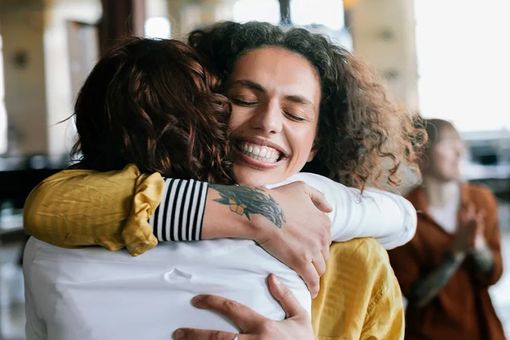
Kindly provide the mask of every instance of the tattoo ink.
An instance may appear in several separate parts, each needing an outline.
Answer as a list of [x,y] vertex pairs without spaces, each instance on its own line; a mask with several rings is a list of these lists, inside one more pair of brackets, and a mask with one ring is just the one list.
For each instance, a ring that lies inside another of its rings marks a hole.
[[229,186],[210,184],[209,186],[216,190],[219,194],[221,198],[214,200],[217,202],[224,205],[228,205],[231,211],[239,215],[244,215],[250,220],[251,220],[250,216],[254,214],[260,214],[270,221],[279,228],[281,228],[285,222],[283,211],[275,200],[261,189],[237,185],[235,186]]

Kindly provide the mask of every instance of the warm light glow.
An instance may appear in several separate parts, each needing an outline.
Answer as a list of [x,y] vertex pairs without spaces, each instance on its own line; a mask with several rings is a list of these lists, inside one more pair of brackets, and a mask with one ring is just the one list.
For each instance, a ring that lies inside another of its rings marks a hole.
[[171,26],[170,22],[167,18],[163,17],[151,17],[146,20],[144,28],[145,30],[145,36],[149,38],[163,38],[168,39],[171,35]]
[[268,22],[274,24],[278,24],[280,20],[280,11],[279,2],[276,0],[240,0],[235,3],[233,9],[233,19],[238,22],[259,21]]
[[505,129],[510,129],[510,107],[508,99],[510,95],[510,45],[507,41],[510,30],[510,22],[507,17],[510,12],[510,2],[506,0],[486,0],[482,2],[473,0],[444,0],[440,1],[416,0],[415,5],[416,20],[417,52],[419,71],[419,91],[421,111],[427,117],[437,117],[450,120],[462,131]]
[[339,30],[344,26],[342,1],[336,0],[314,0],[312,6],[309,0],[291,0],[291,16],[294,24],[303,26],[313,24],[321,24],[333,30]]

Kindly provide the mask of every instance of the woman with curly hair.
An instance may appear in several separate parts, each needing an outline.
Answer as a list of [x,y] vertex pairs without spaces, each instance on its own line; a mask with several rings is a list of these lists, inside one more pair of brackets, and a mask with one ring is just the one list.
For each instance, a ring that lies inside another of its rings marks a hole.
[[[323,171],[334,178],[342,178],[363,188],[367,182],[383,184],[385,175],[390,183],[396,183],[397,158],[401,155],[412,162],[414,155],[410,137],[413,130],[407,118],[403,115],[396,118],[394,109],[385,98],[381,88],[372,84],[372,78],[363,79],[356,72],[363,74],[365,70],[345,51],[332,45],[324,38],[311,34],[304,30],[292,30],[285,32],[271,25],[256,23],[241,25],[230,23],[225,23],[212,28],[208,31],[196,32],[190,38],[191,44],[206,58],[210,58],[211,65],[221,76],[223,91],[232,103],[229,125],[231,130],[234,157],[232,170],[233,176],[240,183],[255,186],[277,183],[287,180],[298,179],[302,176],[314,183],[320,183],[321,180],[313,176],[295,175],[307,161],[312,159],[314,155],[324,162]],[[46,230],[46,239],[65,246],[100,244],[114,250],[125,243],[133,253],[139,253],[153,246],[146,231],[148,217],[152,216],[151,222],[154,226],[154,232],[159,239],[171,238],[187,240],[194,239],[196,227],[195,223],[187,230],[187,222],[194,216],[184,213],[192,200],[186,191],[181,196],[182,188],[194,188],[196,184],[178,184],[174,186],[170,183],[165,184],[168,195],[164,194],[159,211],[152,214],[155,207],[159,202],[162,189],[151,177],[130,173],[131,169],[126,169],[122,175],[105,174],[102,181],[110,186],[119,178],[117,187],[128,187],[114,199],[116,193],[112,189],[102,196],[98,189],[105,189],[98,184],[101,180],[95,182],[96,188],[85,181],[92,174],[75,172],[77,180],[73,182],[73,175],[54,178],[42,184],[31,196],[28,202],[25,218],[29,231],[44,239]],[[328,270],[332,273],[323,282],[336,284],[346,297],[338,303],[351,311],[344,313],[343,322],[348,322],[349,328],[336,322],[332,325],[331,304],[335,302],[327,298],[328,294],[338,294],[325,287],[321,292],[315,312],[315,323],[319,335],[327,336],[332,333],[336,336],[371,334],[375,333],[381,337],[398,335],[402,327],[401,305],[398,299],[398,287],[391,275],[391,270],[377,245],[369,240],[363,240],[348,244],[343,247],[337,246],[334,258],[333,266],[339,265],[339,261],[349,258],[350,266],[341,261],[342,272],[335,268]],[[171,246],[175,249],[191,249],[200,244],[199,252],[203,259],[203,271],[211,273],[210,269],[225,261],[226,265],[219,265],[220,271],[231,270],[237,266],[249,267],[252,274],[250,279],[238,275],[230,285],[224,281],[213,282],[220,276],[208,275],[209,283],[199,290],[220,292],[230,289],[234,291],[229,297],[235,297],[269,317],[282,318],[281,312],[272,313],[265,307],[258,306],[261,296],[254,293],[260,286],[260,279],[254,279],[253,274],[260,278],[268,274],[268,260],[274,262],[254,248],[244,241],[220,240],[219,254],[218,243],[206,243],[211,241],[203,241],[191,246],[180,243]],[[272,253],[277,252],[278,245],[282,246],[282,242],[272,249],[269,245],[278,234],[284,235],[285,229],[282,225],[285,221],[280,210],[258,209],[249,206],[255,199],[245,199],[246,195],[238,190],[216,186],[217,203],[228,206],[234,213],[254,220],[260,215],[277,227],[267,240],[258,240],[259,244]],[[54,196],[59,193],[65,194],[72,185],[81,185],[82,193],[84,187],[89,189],[94,188],[87,196],[86,202],[92,197],[101,198],[93,203],[97,205],[108,203],[118,208],[108,222],[126,227],[116,229],[115,238],[105,236],[104,220],[98,221],[98,217],[105,217],[106,210],[101,210],[97,207],[88,213],[94,215],[88,222],[83,208],[73,216],[62,204],[70,200],[76,202],[80,191],[74,191],[75,199],[71,194],[62,199],[52,201],[49,192]],[[193,292],[192,286],[200,283],[200,273],[189,274],[186,259],[193,258],[185,251],[188,257],[176,259],[176,269],[165,274],[164,282],[169,283],[180,280],[186,283],[187,289]],[[121,310],[124,316],[134,312],[138,316],[124,317],[118,316],[119,320],[136,321],[123,331],[123,337],[132,336],[141,329],[135,329],[142,315],[151,316],[154,320],[154,315],[138,309],[146,305],[132,296],[124,296],[124,300],[129,300],[128,304],[140,306],[135,310]],[[218,35],[223,37],[225,43],[230,42],[231,54],[227,60],[223,54],[218,56],[208,53],[207,46],[200,43],[210,39],[218,41]],[[405,203],[390,194],[386,194],[387,208],[393,206],[394,210],[401,214],[400,225],[412,224],[412,213],[405,207]],[[58,223],[58,216],[65,216],[66,220],[81,226],[87,223],[98,226],[85,242],[86,234],[83,229],[70,227],[66,230],[50,230],[52,223]],[[358,199],[361,208],[366,204],[374,203],[376,208],[381,209],[383,193],[366,189],[362,195],[355,194],[353,199]],[[351,155],[356,155],[357,159],[344,158],[347,165],[342,168],[336,168],[334,152],[345,146],[351,145],[358,149]],[[196,325],[215,327],[223,327],[228,333],[234,329],[228,324],[213,323],[209,324],[207,320],[212,320],[210,314],[201,314],[185,321],[191,326]],[[301,298],[310,301],[301,293],[304,286],[282,268],[276,270]],[[313,266],[319,274],[325,271],[324,259],[329,255],[325,252],[318,257],[307,256],[308,264]],[[342,130],[330,131],[337,124],[351,124],[348,137],[337,136],[341,142],[336,146],[335,134]],[[266,206],[278,207],[264,191],[251,188],[251,196],[261,198]],[[36,272],[40,277],[51,276],[53,272],[46,267],[42,269],[30,264],[24,269],[33,276]],[[84,328],[74,329],[75,334],[94,339],[94,334],[98,335],[102,331],[88,328],[86,323]],[[338,184],[329,182],[320,189],[328,191],[327,198],[341,195]],[[71,294],[77,282],[59,282],[59,292]],[[360,289],[358,293],[352,291],[353,286],[348,283],[353,279],[366,284],[371,284],[373,289]],[[370,221],[351,211],[345,211],[355,223],[359,223],[360,228]],[[394,161],[387,174],[375,160],[388,157]],[[163,222],[179,220],[179,225],[185,224],[185,230],[171,229],[164,229]],[[303,316],[297,306],[286,303],[283,308],[291,316],[296,315]],[[378,234],[383,242],[390,244],[395,241],[387,240],[396,233],[388,233],[383,226]],[[66,255],[74,259],[89,256],[93,253],[81,250],[70,252]],[[70,320],[74,313],[60,327],[78,327],[83,320]],[[127,132],[117,145],[123,149],[133,137]],[[42,247],[34,247],[33,243],[26,256],[28,263],[32,263],[34,249],[41,251]],[[180,296],[174,294],[175,301],[170,302],[178,307],[184,297],[188,301],[185,292],[181,292]],[[110,305],[122,302],[117,299],[119,291],[109,293]],[[195,300],[198,305],[206,306],[210,302],[222,300],[208,298]],[[327,90],[325,86],[333,85],[341,80],[350,85]],[[124,93],[137,100],[140,93],[129,88]],[[147,266],[144,260],[151,254],[157,254],[158,248],[139,258],[140,264]],[[257,259],[250,253],[232,251],[241,248],[251,249],[257,253]],[[353,141],[363,140],[368,136],[373,140],[360,147]],[[131,215],[129,216],[130,191],[135,193]],[[263,326],[259,335],[276,335]],[[95,271],[94,276],[87,279],[98,280],[105,272]],[[162,105],[147,95],[147,91],[141,91],[144,99]],[[285,219],[303,212],[298,210],[292,210],[290,214],[285,214]],[[173,212],[189,218],[166,218]],[[196,105],[198,95],[191,94],[190,104]],[[391,225],[395,220],[384,218],[378,222]],[[153,288],[153,294],[162,289],[168,290],[168,285],[160,288],[157,284]],[[134,83],[143,84],[149,80],[139,76]],[[374,322],[376,317],[380,320],[390,320],[382,329],[380,322]],[[379,171],[373,174],[363,171],[372,166]],[[46,254],[42,251],[43,257],[57,250],[45,247]],[[354,111],[352,105],[366,105],[358,111]],[[141,159],[129,155],[123,162]],[[29,279],[27,283],[28,290],[36,288]],[[167,204],[175,196],[181,197],[175,203]],[[61,204],[57,209],[50,208],[52,202]],[[335,226],[335,217],[344,214],[344,210],[333,216],[333,226]],[[353,122],[361,114],[365,122]],[[239,294],[243,282],[247,283],[243,294]],[[352,277],[346,280],[343,276],[347,272],[351,272]],[[220,61],[230,61],[223,70]],[[155,136],[159,137],[169,126],[164,127]],[[367,132],[373,125],[380,127],[375,131]],[[370,96],[363,95],[363,91],[376,92]],[[272,292],[279,293],[273,280]],[[240,324],[241,330],[246,333],[251,331]],[[348,194],[343,198],[344,202],[354,196]],[[367,310],[367,304],[380,306]],[[344,63],[350,63],[352,58],[352,68],[345,67]],[[252,318],[252,321],[267,322],[260,318]],[[74,300],[71,307],[76,308],[80,305]],[[320,242],[317,248],[319,252],[324,251]],[[384,315],[376,313],[379,309],[385,310]],[[314,57],[313,52],[318,49],[324,54],[317,53]],[[107,256],[99,255],[103,261],[107,261]],[[197,236],[204,236],[204,228]],[[126,181],[136,184],[125,186]],[[249,36],[252,44],[245,42]],[[119,323],[114,323],[114,328],[118,329]],[[100,309],[95,318],[101,317]],[[99,279],[99,287],[105,283]],[[173,315],[170,319],[178,319],[177,315]],[[72,303],[61,300],[60,304]],[[108,170],[101,167],[94,167],[100,170]],[[370,196],[368,200],[363,199],[365,195]],[[366,276],[376,280],[365,280]],[[96,310],[92,307],[87,313],[92,314],[91,310]],[[278,241],[285,240],[279,235]],[[53,331],[59,331],[57,327],[53,327]],[[122,201],[118,206],[115,200]],[[174,309],[182,311],[185,307]],[[122,73],[122,68],[115,72]],[[115,168],[120,168],[121,161]],[[151,275],[148,270],[144,275]],[[395,305],[390,305],[395,298]],[[166,325],[159,325],[160,330]],[[401,236],[397,243],[403,241]],[[160,299],[157,293],[154,298]],[[35,316],[30,320],[38,320]],[[231,30],[225,29],[232,25]],[[384,121],[387,117],[391,122]],[[347,286],[343,289],[342,282]],[[351,307],[347,308],[348,300]],[[291,317],[288,321],[295,322]],[[234,334],[226,333],[229,337]],[[62,186],[67,190],[60,190]],[[124,124],[129,125],[124,119]],[[186,179],[188,174],[183,174]],[[27,300],[31,297],[28,293]],[[367,98],[365,102],[361,98]],[[332,152],[327,151],[331,147]],[[71,273],[65,272],[65,276]],[[158,304],[164,303],[158,300]],[[94,301],[96,308],[98,304]],[[289,325],[282,323],[278,325]]]

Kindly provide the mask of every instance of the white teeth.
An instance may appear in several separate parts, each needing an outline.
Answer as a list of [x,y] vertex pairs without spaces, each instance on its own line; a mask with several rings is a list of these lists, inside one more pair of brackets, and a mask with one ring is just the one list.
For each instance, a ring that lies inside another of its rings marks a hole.
[[246,155],[250,157],[258,160],[267,162],[271,163],[275,163],[278,159],[280,155],[280,152],[271,147],[258,145],[249,143],[242,143],[239,149]]

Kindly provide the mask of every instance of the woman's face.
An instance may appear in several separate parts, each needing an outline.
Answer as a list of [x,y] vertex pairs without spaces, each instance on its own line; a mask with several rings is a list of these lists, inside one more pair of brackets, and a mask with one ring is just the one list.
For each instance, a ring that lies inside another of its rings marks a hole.
[[226,93],[232,104],[230,123],[234,145],[234,175],[237,183],[256,186],[279,182],[301,170],[305,163],[313,158],[312,150],[317,128],[321,95],[319,76],[314,68],[303,56],[280,47],[262,47],[249,51],[238,59],[228,80]]
[[439,140],[432,148],[429,155],[429,163],[426,169],[425,174],[446,182],[460,179],[460,161],[464,152],[464,146],[457,131],[449,127],[445,127],[440,131]]

